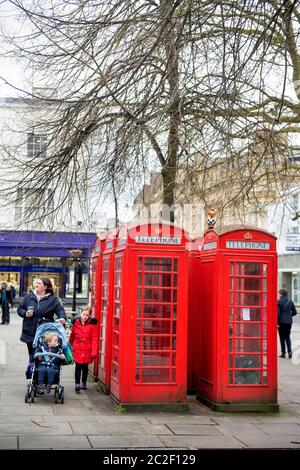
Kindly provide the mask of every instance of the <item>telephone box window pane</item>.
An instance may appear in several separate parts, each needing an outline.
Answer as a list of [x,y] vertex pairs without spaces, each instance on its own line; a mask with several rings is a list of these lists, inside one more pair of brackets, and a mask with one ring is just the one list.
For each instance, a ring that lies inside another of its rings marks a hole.
[[140,317],[142,316],[142,306],[143,305],[139,304],[137,306],[137,316]]
[[234,278],[231,277],[230,280],[230,290],[233,291],[234,289]]
[[235,367],[236,369],[241,368],[254,369],[261,368],[262,366],[261,360],[261,355],[240,355],[235,356]]
[[174,274],[173,277],[173,286],[176,287],[177,287],[177,274]]
[[174,367],[171,371],[171,381],[172,383],[176,383],[176,370]]
[[262,301],[261,295],[258,293],[238,293],[237,298],[238,296],[237,303],[238,301],[238,305],[253,306],[260,306]]
[[144,285],[147,286],[168,287],[172,287],[172,275],[170,274],[150,274],[148,273],[144,275]]
[[170,321],[160,321],[150,320],[146,320],[144,321],[143,322],[143,330],[144,334],[157,334],[155,335],[162,334],[170,334]]
[[261,264],[259,263],[250,263],[244,262],[246,263],[237,263],[237,274],[240,275],[245,276],[249,275],[254,276],[260,276],[262,273]]
[[240,339],[236,339],[235,342],[235,352],[261,352],[261,342],[260,340]]
[[170,379],[170,373],[169,368],[147,368],[149,369],[143,368],[141,371],[142,379],[142,383],[169,383]]
[[267,384],[268,382],[267,370],[263,370],[263,384]]
[[176,303],[177,301],[177,289],[174,289],[173,292],[173,302]]
[[[144,289],[144,299],[145,301],[166,302],[171,302],[171,296],[172,290],[170,289]],[[140,301],[140,297],[138,297],[139,299]]]
[[115,379],[118,379],[118,366],[114,364],[113,365],[113,372],[112,374]]
[[245,323],[236,324],[236,336],[241,337],[239,336],[246,337],[260,337],[262,336],[261,332],[262,334],[261,324]]
[[261,278],[237,278],[237,290],[252,291],[258,291],[262,290],[263,285],[262,280]]
[[233,372],[231,371],[229,371],[229,384],[233,384]]
[[229,339],[229,352],[232,352],[233,350],[233,340],[231,339]]
[[154,318],[170,318],[171,316],[171,305],[150,304],[144,304],[144,317],[147,318],[151,317]]
[[142,289],[140,288],[138,288],[138,300],[142,300]]
[[177,307],[175,304],[173,307],[173,318],[176,318],[177,316]]
[[176,353],[172,353],[171,355],[172,357],[171,365],[174,366],[176,366]]
[[173,261],[174,267],[174,272],[178,272],[178,259],[175,258]]
[[156,271],[171,272],[172,270],[172,259],[170,258],[145,258],[144,265],[144,271]]
[[234,375],[235,377],[235,384],[246,384],[244,385],[251,384],[259,384],[261,383],[260,379],[261,373],[260,375],[260,371],[248,371],[250,370],[244,371],[242,371],[238,370],[240,371],[235,371]]
[[119,287],[115,287],[115,300],[120,300],[120,289]]
[[170,350],[171,343],[171,339],[170,336],[143,336],[139,338],[138,340],[139,336],[137,336],[137,349],[148,350]]
[[140,257],[138,260],[138,271],[142,271],[143,261],[142,257],[141,259]]
[[138,274],[138,286],[141,286],[142,284],[142,275],[140,274]]
[[232,293],[230,293],[230,306],[231,306],[235,305],[234,300],[234,294]]
[[233,365],[233,357],[230,353],[229,358],[229,369],[232,369]]
[[[142,355],[142,367],[149,366],[169,366],[170,364],[170,353],[155,352],[151,353],[144,352]],[[139,365],[138,361],[136,365]],[[139,362],[139,357],[138,360]]]
[[178,332],[176,331],[177,329],[177,323],[176,322],[172,322],[172,334],[174,334],[174,335]]

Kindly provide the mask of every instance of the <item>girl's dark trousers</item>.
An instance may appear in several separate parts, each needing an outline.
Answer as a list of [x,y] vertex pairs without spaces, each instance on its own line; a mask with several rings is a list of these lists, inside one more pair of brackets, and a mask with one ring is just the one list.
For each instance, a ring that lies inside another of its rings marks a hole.
[[82,383],[86,383],[87,382],[88,372],[88,364],[86,363],[83,364],[77,363],[75,365],[75,384],[80,384],[80,378],[81,376],[81,381]]

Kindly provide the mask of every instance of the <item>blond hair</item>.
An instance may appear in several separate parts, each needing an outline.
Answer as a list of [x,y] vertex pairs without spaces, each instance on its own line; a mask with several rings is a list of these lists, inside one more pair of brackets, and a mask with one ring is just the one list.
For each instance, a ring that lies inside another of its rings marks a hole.
[[58,339],[58,335],[56,333],[52,332],[46,332],[45,335],[44,340],[45,338],[45,341],[47,344],[52,341],[54,337],[57,337]]

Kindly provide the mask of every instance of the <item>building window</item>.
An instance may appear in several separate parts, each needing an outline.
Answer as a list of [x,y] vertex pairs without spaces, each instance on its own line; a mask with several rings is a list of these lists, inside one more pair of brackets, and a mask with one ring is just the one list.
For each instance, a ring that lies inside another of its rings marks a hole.
[[44,134],[40,134],[28,133],[27,138],[27,157],[30,158],[40,157],[44,158],[46,156],[47,136]]
[[42,217],[46,213],[51,212],[54,208],[54,191],[50,189],[19,188],[17,191],[17,195],[15,203],[15,221],[19,222],[23,220],[30,220],[34,219],[38,217]]

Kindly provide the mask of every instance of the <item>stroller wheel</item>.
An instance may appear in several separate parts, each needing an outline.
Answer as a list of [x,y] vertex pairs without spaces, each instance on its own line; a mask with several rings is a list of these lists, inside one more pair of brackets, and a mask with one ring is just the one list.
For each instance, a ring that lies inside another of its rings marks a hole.
[[54,400],[57,405],[58,402],[58,391],[59,389],[57,385],[54,390]]
[[64,402],[64,387],[62,386],[60,386],[58,392],[58,399],[62,405]]
[[25,403],[31,402],[31,398],[33,393],[33,389],[32,384],[28,384],[27,386],[27,390],[25,394]]

